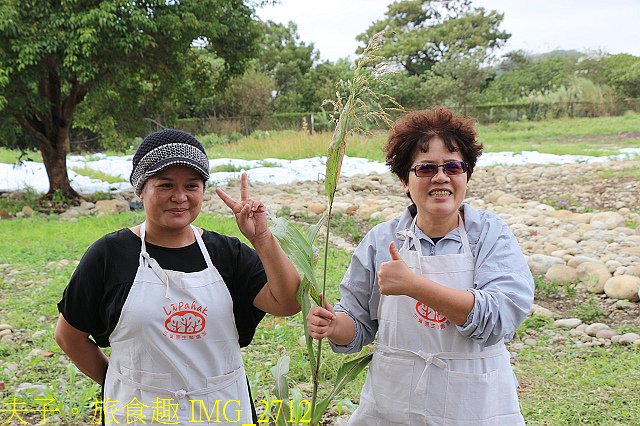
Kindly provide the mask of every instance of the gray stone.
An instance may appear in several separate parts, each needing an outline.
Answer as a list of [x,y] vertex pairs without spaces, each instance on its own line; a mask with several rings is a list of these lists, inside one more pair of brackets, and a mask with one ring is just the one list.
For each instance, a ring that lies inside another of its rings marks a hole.
[[586,262],[578,265],[576,271],[579,279],[585,286],[589,292],[599,294],[604,292],[604,285],[609,278],[611,278],[611,274],[604,263]]
[[617,335],[618,334],[614,331],[610,329],[603,329],[598,331],[595,335],[595,337],[600,338],[609,339],[609,341],[612,337]]
[[610,328],[607,324],[601,323],[594,323],[589,325],[588,325],[585,331],[589,336],[593,336],[595,337],[598,331],[610,329]]
[[512,343],[509,345],[511,349],[515,350],[516,351],[522,350],[525,346],[525,344],[520,342],[514,342],[516,343]]
[[604,291],[607,296],[614,299],[624,299],[636,302],[639,300],[640,292],[640,278],[626,275],[618,275],[620,276],[615,276],[606,281],[604,287]]
[[544,275],[549,269],[552,265],[559,264],[564,264],[563,260],[558,258],[546,255],[540,254],[534,254],[529,257],[527,262],[529,267],[531,271],[534,275]]
[[617,227],[624,226],[625,220],[623,216],[616,212],[601,212],[593,215],[591,219],[590,224],[593,228],[611,230]]
[[[617,309],[622,309],[620,310],[628,309],[633,306],[633,303],[628,300],[624,299],[620,299],[615,302],[615,305]],[[640,289],[639,291],[639,298],[640,296]]]
[[128,211],[130,210],[129,203],[126,201],[118,199],[112,199],[110,200],[101,200],[97,201],[95,207],[95,211],[97,215],[112,214],[116,214]]
[[550,282],[565,283],[574,283],[578,280],[576,269],[566,265],[562,264],[554,264],[549,268],[545,274],[545,280]]
[[40,395],[45,393],[47,389],[47,386],[43,384],[34,384],[27,382],[17,385],[14,392],[18,393],[25,392],[30,393],[34,395]]
[[533,315],[549,318],[553,319],[556,315],[553,312],[548,309],[538,305],[534,304],[533,303],[530,313]]
[[582,324],[582,320],[578,318],[569,318],[565,319],[561,319],[554,321],[553,325],[560,328],[575,328],[581,324]]
[[635,333],[627,333],[622,335],[621,335],[619,339],[618,338],[617,343],[622,344],[631,344],[640,339],[640,335],[639,335]]

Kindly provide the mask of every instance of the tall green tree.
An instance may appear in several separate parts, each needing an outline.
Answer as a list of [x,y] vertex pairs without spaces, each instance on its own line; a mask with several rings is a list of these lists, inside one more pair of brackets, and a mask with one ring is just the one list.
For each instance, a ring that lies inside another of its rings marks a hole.
[[483,8],[475,8],[471,6],[471,0],[403,0],[394,2],[389,6],[384,19],[374,22],[364,33],[357,36],[357,40],[365,44],[376,33],[385,31],[385,43],[379,53],[392,63],[402,67],[411,75],[421,75],[433,68],[435,64],[445,61],[452,52],[483,52],[485,57],[495,49],[503,46],[511,35],[499,29],[504,16],[496,11],[488,11]]
[[640,98],[640,57],[627,54],[618,54],[614,55],[608,55],[588,61],[583,61],[580,65],[582,73],[597,83],[609,85],[615,89],[620,99],[631,98]]
[[260,42],[260,53],[256,65],[257,70],[263,72],[272,77],[275,82],[275,108],[280,112],[302,111],[303,97],[299,90],[301,82],[320,57],[313,43],[308,44],[300,40],[296,24],[292,22],[285,25],[266,20],[262,25],[262,36]]
[[42,155],[50,183],[49,195],[59,191],[67,197],[78,196],[70,185],[66,167],[66,154],[70,151],[69,137],[78,105],[89,97],[105,110],[111,104],[139,113],[143,96],[147,105],[153,100],[171,99],[186,68],[193,64],[194,54],[191,48],[195,42],[224,60],[224,69],[230,75],[243,73],[249,58],[256,53],[257,27],[251,3],[240,0],[193,0],[177,1],[155,0],[136,1],[126,0],[3,0],[0,9],[0,119],[17,123],[35,140]]

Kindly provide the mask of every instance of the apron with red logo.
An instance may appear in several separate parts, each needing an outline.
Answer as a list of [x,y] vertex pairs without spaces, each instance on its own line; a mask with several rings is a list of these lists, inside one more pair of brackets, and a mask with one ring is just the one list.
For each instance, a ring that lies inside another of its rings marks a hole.
[[252,422],[252,414],[245,374],[233,312],[233,302],[224,281],[213,264],[199,232],[192,226],[194,234],[207,265],[206,270],[190,273],[165,270],[146,252],[145,235],[145,222],[140,229],[142,243],[139,268],[123,308],[117,325],[110,336],[112,351],[105,380],[103,407],[106,424],[172,424],[239,425]]
[[[382,296],[378,309],[379,324],[376,348],[361,395],[360,405],[349,421],[349,426],[370,425],[525,425],[520,412],[516,390],[517,381],[510,365],[510,355],[503,342],[489,347],[484,347],[461,335],[454,324],[439,312],[408,296]],[[412,271],[445,286],[461,290],[473,288],[474,262],[462,218],[459,218],[459,230],[464,249],[462,254],[423,256],[419,238],[415,236],[416,223],[415,219],[410,228],[401,232],[400,237],[404,236],[404,244],[398,252]]]

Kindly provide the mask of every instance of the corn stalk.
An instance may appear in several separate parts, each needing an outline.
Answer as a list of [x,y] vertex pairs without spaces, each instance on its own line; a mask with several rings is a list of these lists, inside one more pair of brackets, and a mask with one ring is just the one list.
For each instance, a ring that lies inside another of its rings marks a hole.
[[[361,124],[366,120],[381,121],[391,126],[388,109],[402,110],[401,106],[389,95],[378,93],[370,86],[372,82],[385,83],[381,78],[386,72],[385,65],[375,53],[382,46],[382,33],[377,33],[370,41],[362,56],[357,62],[353,78],[347,82],[339,82],[338,86],[344,89],[342,94],[338,89],[336,100],[322,103],[332,105],[335,130],[327,153],[325,185],[327,200],[327,214],[320,221],[305,232],[301,230],[294,224],[282,218],[272,218],[272,232],[301,274],[301,282],[297,296],[302,310],[302,320],[305,332],[307,356],[313,380],[313,391],[310,410],[310,417],[304,420],[312,426],[318,425],[322,416],[331,402],[348,383],[355,379],[371,360],[372,355],[368,354],[344,363],[339,369],[333,387],[328,396],[318,401],[319,376],[323,341],[318,340],[316,350],[307,329],[306,318],[313,302],[319,306],[324,306],[323,296],[326,290],[329,243],[332,209],[346,147],[347,137],[350,132],[361,131]],[[318,251],[313,244],[322,226],[326,222],[326,232],[324,246],[324,262],[322,288],[320,288],[315,277],[315,269],[318,259]],[[281,371],[273,374],[277,381],[277,392],[279,396],[285,396],[286,379]],[[286,420],[276,419],[279,426],[289,424]],[[391,108],[385,107],[385,103],[392,104]]]

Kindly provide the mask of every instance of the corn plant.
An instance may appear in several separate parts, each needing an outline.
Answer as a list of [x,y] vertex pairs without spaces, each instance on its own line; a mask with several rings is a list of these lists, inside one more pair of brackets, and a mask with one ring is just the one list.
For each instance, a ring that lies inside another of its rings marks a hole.
[[[344,363],[339,369],[332,389],[324,399],[318,399],[319,371],[321,364],[322,340],[318,341],[315,349],[307,328],[306,317],[311,307],[312,302],[319,306],[324,306],[322,298],[326,289],[329,237],[333,203],[339,179],[348,133],[362,130],[363,124],[371,120],[391,125],[388,113],[391,109],[402,110],[401,106],[390,96],[372,89],[372,83],[376,82],[384,88],[383,76],[387,71],[381,57],[376,55],[376,51],[381,47],[382,33],[378,33],[371,39],[361,58],[357,61],[354,76],[350,81],[338,83],[337,100],[324,102],[333,106],[333,121],[335,129],[328,151],[326,165],[325,189],[327,200],[327,213],[318,222],[305,231],[283,218],[272,217],[272,231],[289,257],[296,266],[301,276],[301,282],[297,296],[302,310],[302,320],[305,332],[307,356],[313,381],[313,391],[309,414],[301,421],[297,416],[276,416],[275,420],[278,425],[309,423],[318,425],[322,416],[331,402],[348,383],[355,379],[371,360],[372,355],[368,354]],[[282,357],[272,371],[276,384],[274,389],[275,397],[289,404],[289,397],[286,376],[288,369],[288,360]],[[324,224],[326,229],[324,244],[324,266],[321,288],[316,280],[315,271],[318,260],[318,250],[313,244]],[[288,406],[292,413],[296,410]]]

